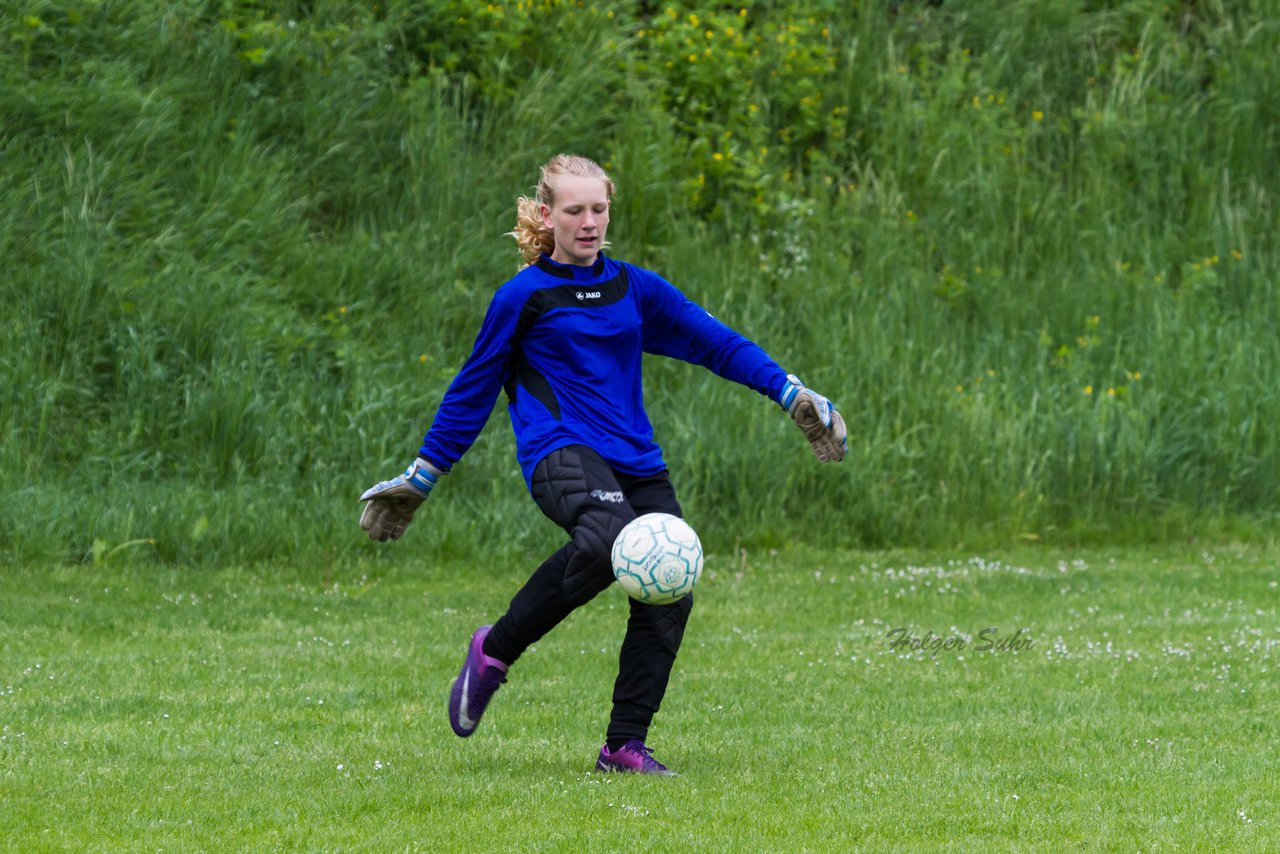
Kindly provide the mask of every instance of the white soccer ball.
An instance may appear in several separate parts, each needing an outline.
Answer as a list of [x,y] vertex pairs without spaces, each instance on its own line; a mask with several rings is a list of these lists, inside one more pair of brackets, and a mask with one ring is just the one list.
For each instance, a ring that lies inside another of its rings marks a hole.
[[615,540],[611,554],[613,570],[620,587],[633,599],[650,604],[668,604],[679,600],[692,590],[702,572],[703,550],[697,534],[683,519],[667,513],[651,513],[640,516],[626,525]]

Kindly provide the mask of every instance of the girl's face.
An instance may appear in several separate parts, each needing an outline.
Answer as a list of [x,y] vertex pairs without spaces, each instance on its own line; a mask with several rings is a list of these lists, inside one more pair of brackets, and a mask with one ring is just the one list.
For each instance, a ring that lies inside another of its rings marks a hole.
[[569,175],[562,175],[554,188],[554,200],[552,205],[542,204],[541,211],[544,225],[554,233],[554,249],[550,257],[559,263],[581,266],[592,266],[604,242],[609,220],[610,203],[606,183],[600,178]]

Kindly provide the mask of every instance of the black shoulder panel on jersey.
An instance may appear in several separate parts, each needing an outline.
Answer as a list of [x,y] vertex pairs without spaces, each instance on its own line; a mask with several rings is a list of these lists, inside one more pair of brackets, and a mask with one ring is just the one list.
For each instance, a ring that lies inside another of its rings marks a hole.
[[604,282],[588,285],[575,283],[541,288],[532,292],[521,309],[513,335],[513,341],[516,351],[523,335],[544,313],[552,309],[577,307],[586,308],[607,306],[623,300],[629,289],[629,281],[624,267],[619,269],[618,275]]
[[[560,285],[540,289],[532,294],[521,313],[517,328],[518,335],[547,311],[558,308],[590,308],[610,305],[623,299],[628,291],[629,283],[625,270],[620,269],[618,275],[607,281],[587,285],[579,283]],[[529,325],[519,326],[527,320]]]

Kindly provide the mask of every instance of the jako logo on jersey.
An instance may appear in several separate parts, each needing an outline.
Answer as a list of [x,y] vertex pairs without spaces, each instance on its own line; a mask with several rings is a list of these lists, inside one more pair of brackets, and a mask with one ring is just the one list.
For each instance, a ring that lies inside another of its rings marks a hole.
[[576,298],[580,301],[587,299],[598,299],[602,296],[600,291],[592,291],[586,292],[580,291],[576,293]]
[[623,492],[619,491],[606,492],[598,489],[591,491],[591,496],[599,500],[611,503],[622,503],[624,500]]

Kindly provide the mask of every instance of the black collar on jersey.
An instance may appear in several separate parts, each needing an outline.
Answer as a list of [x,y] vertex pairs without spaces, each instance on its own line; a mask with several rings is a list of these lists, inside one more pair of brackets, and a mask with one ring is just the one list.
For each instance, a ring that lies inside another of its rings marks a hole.
[[[565,265],[552,261],[545,253],[540,255],[535,264],[541,270],[551,275],[571,281],[575,279],[573,265]],[[592,267],[592,277],[598,277],[604,273],[605,257],[603,251],[599,251],[595,262]]]

